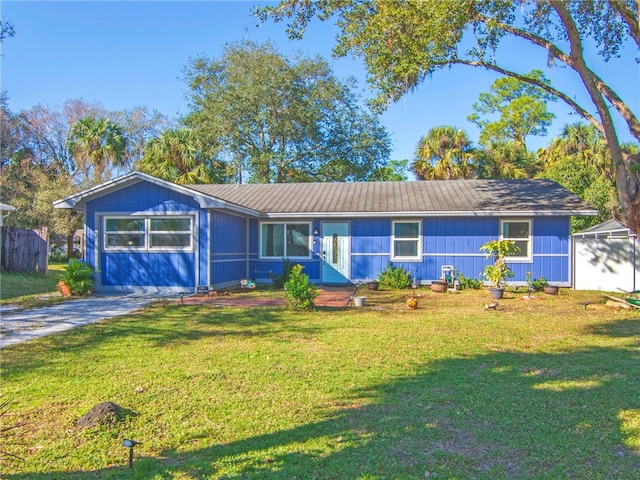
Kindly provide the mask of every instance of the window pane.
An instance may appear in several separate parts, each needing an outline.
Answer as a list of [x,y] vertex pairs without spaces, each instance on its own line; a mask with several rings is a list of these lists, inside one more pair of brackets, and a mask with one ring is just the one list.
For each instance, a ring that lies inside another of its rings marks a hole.
[[503,222],[503,237],[508,238],[529,238],[529,222]]
[[145,230],[144,219],[142,218],[132,218],[128,219],[122,218],[117,219],[113,218],[108,218],[105,222],[105,227],[106,231],[111,232],[142,232]]
[[189,232],[191,229],[191,218],[157,218],[159,219],[151,218],[151,231],[174,231]]
[[400,241],[396,240],[394,243],[394,257],[418,257],[418,241]]
[[520,250],[512,255],[514,257],[527,257],[528,255],[528,246],[529,242],[525,240],[520,241],[516,239],[515,244]]
[[287,244],[286,255],[291,257],[300,256],[309,257],[309,224],[287,224]]
[[117,234],[111,233],[106,235],[106,243],[107,247],[144,247],[144,234],[127,234],[119,233]]
[[184,233],[179,234],[177,233],[175,234],[155,233],[150,235],[150,243],[152,248],[166,247],[178,247],[182,248],[191,246],[191,233],[186,234]]
[[419,234],[419,222],[394,222],[394,236],[397,238],[418,238]]
[[284,257],[284,224],[262,224],[262,238],[261,253],[263,257]]

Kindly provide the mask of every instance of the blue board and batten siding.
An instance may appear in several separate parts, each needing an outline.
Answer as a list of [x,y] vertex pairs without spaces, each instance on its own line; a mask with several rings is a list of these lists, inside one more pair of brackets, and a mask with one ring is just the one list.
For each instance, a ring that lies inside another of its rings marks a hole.
[[[97,287],[103,291],[195,291],[197,286],[222,287],[239,285],[240,280],[247,278],[264,281],[282,272],[283,258],[261,258],[260,233],[262,220],[239,211],[202,207],[196,198],[186,192],[151,182],[142,181],[112,190],[86,202],[86,260],[98,270]],[[420,219],[421,231],[421,259],[414,261],[392,262],[403,267],[424,284],[440,278],[442,265],[452,265],[466,277],[478,278],[488,261],[479,248],[487,241],[500,238],[500,218],[490,216],[442,217],[425,215]],[[309,258],[292,258],[291,263],[301,263],[313,283],[323,283],[323,224],[348,223],[348,278],[344,277],[344,283],[375,279],[391,261],[393,220],[402,220],[391,217],[363,217],[339,218],[330,217],[285,219],[281,222],[308,223],[310,227]],[[528,271],[536,278],[545,277],[548,281],[565,286],[570,285],[570,220],[568,216],[534,216],[526,218],[531,221],[532,256],[530,260],[509,263],[515,274],[513,283],[524,283]],[[172,215],[192,217],[192,247],[187,249],[157,250],[146,248],[123,248],[108,250],[104,249],[104,217],[139,216],[150,218]],[[270,217],[268,222],[278,222],[278,218]]]
[[[208,268],[208,212],[201,209],[199,205],[192,197],[158,185],[146,182],[138,182],[87,202],[86,217],[86,237],[87,261],[98,270],[97,279],[97,288],[101,291],[150,291],[154,290],[179,291],[193,291],[197,285],[209,285]],[[104,251],[104,216],[154,216],[184,215],[192,217],[192,248],[185,251],[154,251],[146,249],[125,249],[121,251]]]
[[[422,237],[422,259],[418,261],[392,261],[391,251],[392,218],[354,218],[347,220],[350,225],[350,278],[344,280],[353,282],[374,279],[390,262],[394,265],[403,267],[424,284],[440,278],[442,265],[452,265],[466,277],[479,278],[485,266],[490,262],[480,250],[481,246],[488,241],[499,238],[500,232],[500,219],[493,217],[431,217],[421,219]],[[532,272],[533,278],[545,277],[548,281],[565,286],[570,285],[570,226],[569,217],[541,217],[529,217],[532,222],[532,258],[527,261],[515,261],[509,263],[515,275],[511,282],[522,284],[526,282],[527,272]],[[264,282],[269,272],[276,275],[282,273],[283,259],[261,259],[259,253],[259,222],[253,218],[250,222],[249,241],[249,252],[250,266],[247,276]],[[293,259],[292,263],[301,263],[312,282],[322,283],[322,258],[320,249],[321,237],[314,237],[313,250],[309,259]],[[321,220],[313,220],[312,227],[320,231]]]
[[[391,262],[397,266],[402,266],[421,281],[429,282],[440,278],[442,265],[452,265],[466,277],[478,278],[488,261],[479,249],[485,242],[498,238],[500,233],[500,219],[491,217],[432,217],[422,219],[422,261]],[[526,275],[530,270],[534,278],[544,277],[548,280],[558,284],[569,285],[570,272],[569,217],[532,217],[532,260],[509,263],[515,275],[512,281],[518,283],[526,283]],[[391,219],[358,219],[351,221],[352,247],[352,278],[359,280],[375,278],[391,260]]]
[[211,210],[211,230],[210,234],[211,242],[210,254],[211,286],[239,285],[239,280],[247,278],[247,218],[219,211]]

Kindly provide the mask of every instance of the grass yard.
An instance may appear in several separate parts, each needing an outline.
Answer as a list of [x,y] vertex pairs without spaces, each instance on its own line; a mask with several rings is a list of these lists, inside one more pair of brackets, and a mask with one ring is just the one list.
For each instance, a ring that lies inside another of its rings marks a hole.
[[24,307],[35,307],[58,302],[63,300],[57,293],[57,284],[64,271],[65,263],[50,263],[46,275],[34,274],[33,275],[4,272],[0,272],[0,304],[9,304]]
[[[487,291],[438,294],[423,290],[418,311],[407,311],[402,293],[368,292],[366,308],[295,313],[276,308],[225,308],[158,304],[139,314],[89,326],[2,350],[2,400],[13,400],[3,425],[22,425],[2,448],[24,459],[3,461],[1,478],[43,480],[63,478],[222,479],[637,479],[640,471],[640,312],[604,309],[597,293],[568,291],[528,301],[513,293],[501,301],[497,311],[483,309],[489,298]],[[85,429],[75,428],[74,422],[96,404],[110,400],[129,410],[122,422]],[[127,468],[128,450],[121,445],[124,438],[139,440],[133,469]]]

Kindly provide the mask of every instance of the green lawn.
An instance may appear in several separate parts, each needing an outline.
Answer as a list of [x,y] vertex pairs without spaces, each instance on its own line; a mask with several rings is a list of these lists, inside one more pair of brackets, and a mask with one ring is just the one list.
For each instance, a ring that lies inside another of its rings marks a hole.
[[[294,313],[279,309],[248,309],[158,304],[137,315],[92,325],[1,351],[3,399],[13,400],[4,425],[20,423],[18,444],[2,446],[24,460],[4,462],[2,478],[43,480],[61,478],[268,479],[636,479],[640,470],[640,311],[605,310],[597,293],[563,291],[560,296],[524,301],[520,292],[501,301],[497,311],[483,309],[489,298],[487,291],[439,294],[423,291],[419,310],[407,311],[402,294],[367,292],[367,308]],[[124,422],[77,430],[73,423],[97,403],[110,400],[130,411]],[[124,438],[140,440],[133,469],[126,468],[128,450],[121,445]]]
[[65,263],[49,264],[47,273],[43,275],[37,274],[30,275],[4,272],[0,272],[0,304],[10,304],[25,307],[34,307],[43,305],[62,300],[57,294],[57,284],[64,271]]

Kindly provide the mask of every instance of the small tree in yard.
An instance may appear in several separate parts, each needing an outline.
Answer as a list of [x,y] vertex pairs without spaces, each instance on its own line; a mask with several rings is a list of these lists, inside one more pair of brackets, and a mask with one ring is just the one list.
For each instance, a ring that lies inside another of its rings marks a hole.
[[289,278],[284,285],[285,293],[285,298],[288,303],[290,308],[296,310],[309,310],[314,307],[313,301],[319,294],[319,290],[309,283],[309,279],[308,275],[302,273],[303,267],[302,265],[297,264],[292,267]]

